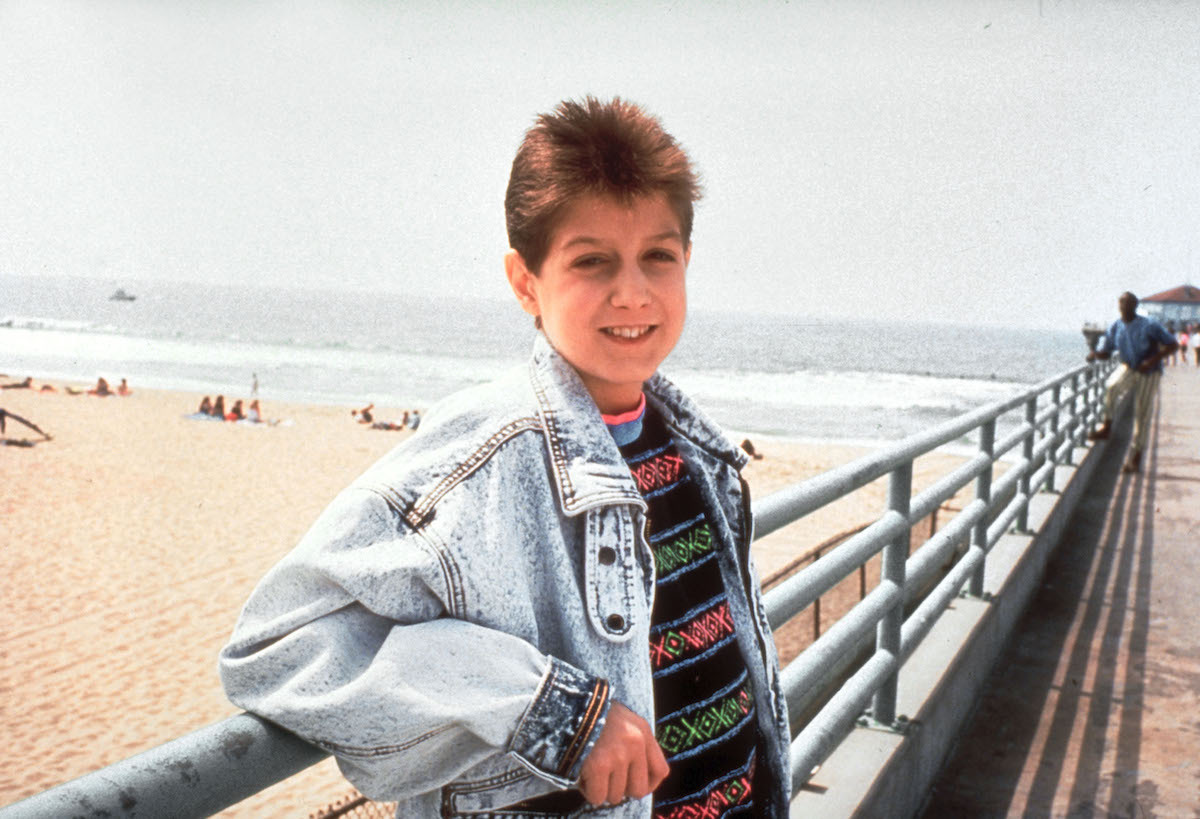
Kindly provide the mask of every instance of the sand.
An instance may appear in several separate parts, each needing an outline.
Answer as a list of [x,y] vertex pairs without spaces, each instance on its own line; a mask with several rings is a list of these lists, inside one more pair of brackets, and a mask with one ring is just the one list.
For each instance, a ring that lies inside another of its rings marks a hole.
[[[260,577],[290,549],[332,497],[364,469],[411,433],[373,430],[355,422],[348,407],[264,403],[265,414],[286,424],[256,426],[188,420],[201,395],[136,389],[128,398],[68,395],[56,381],[57,392],[0,390],[0,406],[40,425],[54,440],[30,447],[0,446],[0,591],[7,611],[0,629],[0,725],[7,740],[0,749],[0,805],[7,804],[237,713],[222,695],[215,658],[230,633],[241,606]],[[884,487],[878,482],[754,546],[759,570],[764,578],[828,537],[873,520],[883,507]],[[745,472],[756,498],[867,453],[861,448],[754,438],[765,459],[752,462]],[[330,759],[226,811],[222,816],[304,816],[352,792]],[[922,487],[960,458],[937,454],[918,461],[915,484]],[[38,439],[37,434],[10,420],[4,437]],[[404,408],[378,407],[376,419],[398,418]]]

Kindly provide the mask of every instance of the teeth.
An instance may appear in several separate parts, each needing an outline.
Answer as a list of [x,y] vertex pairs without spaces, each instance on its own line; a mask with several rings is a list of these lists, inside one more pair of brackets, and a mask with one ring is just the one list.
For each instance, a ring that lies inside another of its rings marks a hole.
[[651,328],[647,325],[632,327],[612,327],[604,328],[604,332],[613,335],[629,339],[633,339],[639,337],[647,332]]

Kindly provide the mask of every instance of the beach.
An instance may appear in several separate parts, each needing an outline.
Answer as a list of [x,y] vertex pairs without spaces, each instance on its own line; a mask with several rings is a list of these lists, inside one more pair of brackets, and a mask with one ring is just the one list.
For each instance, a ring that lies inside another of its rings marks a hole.
[[[412,432],[373,430],[352,418],[350,406],[263,402],[265,416],[283,423],[254,425],[188,420],[203,396],[197,393],[139,389],[126,398],[66,394],[63,381],[51,381],[57,392],[20,389],[0,391],[0,406],[39,425],[54,438],[30,447],[0,446],[0,586],[8,611],[1,633],[0,723],[8,740],[0,754],[0,805],[7,804],[237,713],[221,692],[215,661],[247,596],[265,572],[289,551],[337,492]],[[881,480],[754,545],[759,576],[768,577],[804,551],[833,536],[873,520],[883,508],[885,489]],[[752,461],[744,473],[756,498],[868,453],[866,448],[753,437],[764,459]],[[331,760],[325,762],[220,814],[226,816],[306,816],[352,792]],[[924,487],[962,457],[938,453],[917,461],[914,486]],[[10,419],[4,437],[35,440],[40,436]],[[377,407],[376,420],[397,420],[408,407]]]

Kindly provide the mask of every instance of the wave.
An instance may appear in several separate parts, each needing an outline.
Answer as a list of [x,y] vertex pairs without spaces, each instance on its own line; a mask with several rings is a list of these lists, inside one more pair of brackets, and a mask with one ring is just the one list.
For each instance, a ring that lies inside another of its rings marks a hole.
[[[137,351],[151,345],[172,359],[187,358],[176,345],[188,345],[205,350],[226,350],[232,347],[248,350],[243,356],[258,357],[261,350],[274,350],[276,355],[296,359],[321,351],[361,355],[412,355],[441,357],[438,351],[446,347],[445,339],[408,339],[406,343],[383,340],[364,334],[358,336],[329,334],[329,328],[315,328],[311,336],[285,332],[272,334],[270,330],[256,332],[185,329],[175,326],[129,328],[106,322],[55,318],[33,315],[7,315],[0,319],[0,329],[34,332],[40,335],[10,338],[14,351],[38,352],[72,350],[74,354],[96,343],[112,345],[109,349],[134,356],[135,360],[143,358]],[[485,364],[495,359],[497,349],[515,349],[514,345],[480,343],[473,345],[456,345],[454,359],[479,359]],[[86,336],[104,336],[100,343]],[[521,355],[527,350],[527,344],[521,344]]]
[[403,353],[336,346],[296,346],[222,340],[217,341],[107,334],[79,330],[79,323],[67,322],[65,327],[44,328],[36,321],[0,325],[0,370],[62,380],[88,381],[102,375],[109,379],[127,377],[132,384],[153,388],[228,394],[244,393],[253,376],[260,380],[264,395],[275,399],[338,404],[372,400],[383,405],[428,404],[457,389],[491,379],[517,361],[504,358],[461,357],[450,353]]
[[35,316],[10,315],[0,319],[0,327],[31,330],[44,330],[74,332],[115,332],[115,328],[110,325],[101,325],[94,322]]
[[704,403],[706,399],[727,400],[735,396],[751,400],[762,405],[784,408],[868,407],[896,410],[937,410],[964,411],[990,402],[1004,399],[1025,388],[1023,384],[999,380],[858,371],[795,371],[788,373],[737,371],[706,372],[692,370],[674,373],[672,378],[685,391]]

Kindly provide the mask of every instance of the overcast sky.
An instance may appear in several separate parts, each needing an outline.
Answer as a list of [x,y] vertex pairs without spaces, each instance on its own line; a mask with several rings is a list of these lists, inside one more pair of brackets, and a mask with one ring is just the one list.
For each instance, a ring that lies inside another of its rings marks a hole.
[[707,195],[697,212],[690,290],[695,307],[791,310],[807,314],[970,321],[1075,328],[1085,319],[1113,319],[1123,289],[1146,295],[1187,281],[1200,284],[1200,2],[908,2],[672,3],[220,2],[0,1],[0,273],[281,284],[505,295],[503,193],[513,152],[535,115],[567,97],[620,95],[644,104],[683,142],[701,171]]

